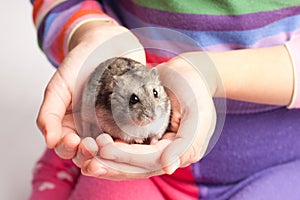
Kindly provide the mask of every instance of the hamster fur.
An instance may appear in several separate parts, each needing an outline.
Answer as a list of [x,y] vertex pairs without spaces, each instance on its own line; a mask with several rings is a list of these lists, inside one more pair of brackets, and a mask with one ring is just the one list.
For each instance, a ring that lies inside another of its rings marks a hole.
[[171,105],[169,98],[160,82],[156,67],[148,71],[145,65],[128,58],[119,57],[115,57],[101,63],[90,75],[84,87],[82,98],[81,113],[83,133],[84,136],[90,136],[95,138],[100,134],[104,132],[111,135],[113,138],[120,139],[129,143],[143,143],[148,140],[153,144],[157,142],[162,136],[166,130],[169,124]]

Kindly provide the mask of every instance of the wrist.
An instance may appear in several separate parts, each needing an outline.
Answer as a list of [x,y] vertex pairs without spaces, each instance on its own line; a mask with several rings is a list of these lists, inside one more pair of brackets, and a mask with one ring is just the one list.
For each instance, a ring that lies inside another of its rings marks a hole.
[[72,50],[75,47],[80,43],[90,38],[90,40],[94,36],[90,33],[94,33],[96,36],[96,32],[100,31],[104,31],[108,29],[111,27],[119,26],[116,22],[109,19],[103,18],[104,19],[100,18],[99,19],[95,18],[96,19],[91,19],[81,22],[83,23],[78,24],[78,26],[73,29],[71,35],[70,33],[67,45],[68,51]]
[[179,56],[180,57],[187,62],[190,66],[188,67],[193,67],[193,71],[197,73],[202,76],[201,78],[205,81],[208,89],[212,97],[225,97],[224,89],[223,86],[221,78],[213,61],[208,53],[200,52],[191,52],[187,53],[184,53]]

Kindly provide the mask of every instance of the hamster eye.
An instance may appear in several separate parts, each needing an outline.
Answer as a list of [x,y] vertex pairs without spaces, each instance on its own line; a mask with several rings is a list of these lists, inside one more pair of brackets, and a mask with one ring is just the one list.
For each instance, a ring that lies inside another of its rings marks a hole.
[[155,98],[158,98],[158,93],[154,88],[153,90],[153,94]]
[[135,104],[139,102],[140,101],[137,95],[133,94],[132,94],[129,101],[130,104]]

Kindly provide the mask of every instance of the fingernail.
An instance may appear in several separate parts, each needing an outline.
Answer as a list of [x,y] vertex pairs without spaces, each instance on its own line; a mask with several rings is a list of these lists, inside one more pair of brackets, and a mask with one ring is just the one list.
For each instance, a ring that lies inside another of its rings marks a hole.
[[99,147],[103,147],[107,145],[108,144],[112,143],[113,141],[111,137],[107,137],[109,136],[106,134],[100,134],[96,139],[96,141]]
[[76,147],[71,146],[64,143],[62,143],[62,149],[65,151],[69,152],[70,151],[74,151],[75,148],[76,150]]
[[41,130],[41,131],[43,135],[43,136],[47,136],[47,129],[45,128]]
[[107,172],[107,170],[103,168],[101,168],[97,169],[93,174],[96,176],[98,176],[105,175]]
[[174,161],[170,166],[168,166],[166,170],[165,170],[167,174],[173,174],[180,166],[180,161],[178,158],[175,163]]

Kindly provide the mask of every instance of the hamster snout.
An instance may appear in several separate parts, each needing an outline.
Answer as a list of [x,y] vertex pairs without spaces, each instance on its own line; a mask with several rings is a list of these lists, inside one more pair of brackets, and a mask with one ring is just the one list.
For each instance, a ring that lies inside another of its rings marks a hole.
[[135,124],[140,126],[144,126],[149,124],[154,121],[158,118],[161,117],[161,108],[160,108],[157,106],[156,106],[151,109],[145,109],[141,114],[136,117],[135,118],[135,114],[134,116],[135,111],[132,111],[132,119]]

